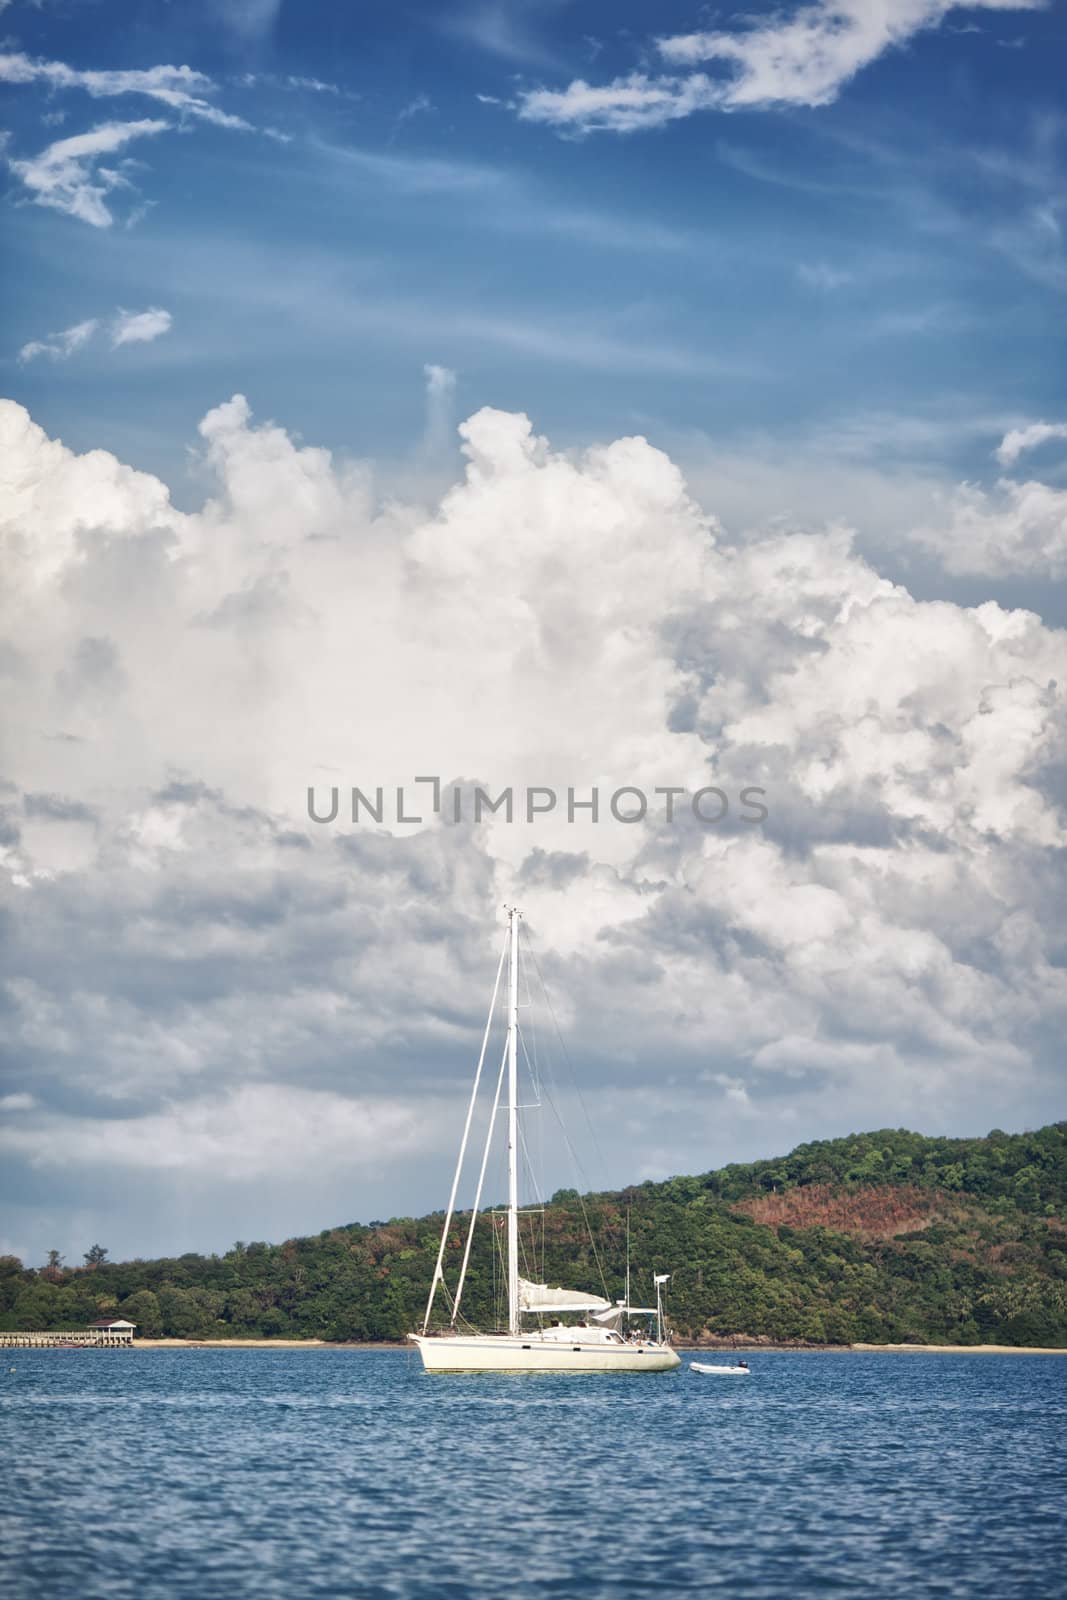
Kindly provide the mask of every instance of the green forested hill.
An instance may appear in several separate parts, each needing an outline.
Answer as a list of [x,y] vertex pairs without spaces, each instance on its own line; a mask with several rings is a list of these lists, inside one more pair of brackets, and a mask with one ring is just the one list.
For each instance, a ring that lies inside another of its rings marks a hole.
[[[635,1299],[650,1293],[652,1271],[671,1271],[669,1314],[679,1335],[728,1334],[829,1343],[864,1341],[992,1342],[1067,1346],[1067,1122],[1031,1133],[968,1139],[929,1138],[896,1129],[800,1146],[788,1156],[599,1195],[560,1191],[542,1214],[524,1219],[530,1276],[598,1290],[622,1294],[628,1212]],[[421,1316],[443,1218],[438,1216],[340,1227],[278,1245],[239,1243],[224,1255],[117,1263],[102,1259],[71,1269],[58,1260],[36,1271],[11,1258],[0,1259],[0,1329],[74,1328],[102,1315],[126,1314],[145,1336],[229,1337],[280,1336],[342,1339],[399,1339]],[[502,1288],[495,1223],[486,1219],[477,1229],[464,1309],[474,1323],[493,1326]],[[453,1282],[467,1218],[459,1216],[452,1230],[447,1266]]]

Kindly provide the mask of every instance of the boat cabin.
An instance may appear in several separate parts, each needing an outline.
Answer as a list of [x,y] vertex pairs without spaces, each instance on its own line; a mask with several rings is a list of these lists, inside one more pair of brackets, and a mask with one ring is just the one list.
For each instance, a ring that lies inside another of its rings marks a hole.
[[540,1332],[540,1338],[572,1344],[577,1340],[584,1345],[603,1344],[620,1344],[624,1342],[619,1333],[612,1329],[581,1324],[565,1326],[557,1323],[543,1328]]

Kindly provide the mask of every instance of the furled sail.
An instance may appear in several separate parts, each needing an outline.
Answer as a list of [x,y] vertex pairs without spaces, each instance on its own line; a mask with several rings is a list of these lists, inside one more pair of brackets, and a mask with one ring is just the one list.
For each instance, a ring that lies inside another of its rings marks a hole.
[[533,1283],[519,1277],[519,1309],[525,1313],[597,1311],[609,1309],[612,1303],[607,1299],[591,1293]]

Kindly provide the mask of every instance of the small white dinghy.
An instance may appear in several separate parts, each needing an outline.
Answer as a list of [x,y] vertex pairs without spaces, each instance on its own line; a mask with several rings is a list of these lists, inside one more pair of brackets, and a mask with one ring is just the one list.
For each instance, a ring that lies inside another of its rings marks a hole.
[[706,1364],[691,1362],[689,1366],[689,1371],[704,1375],[712,1375],[735,1376],[750,1375],[750,1369],[747,1364],[730,1366],[724,1365]]

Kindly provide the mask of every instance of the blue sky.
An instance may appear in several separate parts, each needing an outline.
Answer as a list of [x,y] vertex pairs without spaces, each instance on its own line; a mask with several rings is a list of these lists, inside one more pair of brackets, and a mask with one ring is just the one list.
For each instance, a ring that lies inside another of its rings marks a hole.
[[[860,1128],[904,1125],[947,1134],[1028,1127],[1063,1114],[1067,763],[1067,435],[1064,3],[835,0],[731,10],[528,0],[380,8],[260,0],[146,5],[9,0],[2,15],[4,308],[0,356],[0,664],[7,724],[0,760],[0,905],[12,960],[0,994],[0,1251],[78,1256],[97,1238],[116,1254],[211,1248],[442,1204],[506,900],[524,905],[600,1138],[602,1185],[699,1170]],[[396,788],[420,773],[489,786],[765,788],[765,824],[567,822],[317,827],[305,812],[308,785]],[[547,1189],[576,1177],[563,1161],[544,1172]]]
[[[260,410],[328,446],[382,455],[404,452],[421,425],[421,364],[436,361],[458,372],[460,409],[487,403],[530,412],[551,433],[579,441],[638,429],[665,443],[694,428],[721,437],[756,428],[788,439],[876,410],[939,425],[938,458],[968,476],[989,476],[989,442],[1002,418],[1047,413],[1063,403],[1062,69],[1067,27],[1063,10],[957,9],[859,69],[829,102],[703,110],[642,131],[594,131],[521,119],[522,95],[656,68],[653,39],[729,18],[704,8],[535,4],[440,7],[14,5],[4,15],[10,50],[85,72],[187,65],[211,80],[203,99],[251,129],[220,128],[178,110],[167,131],[132,139],[119,155],[135,163],[106,203],[114,222],[101,228],[27,202],[26,185],[9,173],[6,213],[7,389],[73,446],[103,445],[182,484],[181,442],[207,407],[240,387]],[[39,79],[7,90],[8,159],[21,160],[102,123],[168,119],[168,108],[140,93],[101,97]],[[142,303],[166,307],[174,319],[166,339],[113,352],[99,337],[64,362],[16,363],[17,350],[52,333]],[[901,448],[887,425],[885,452]]]

